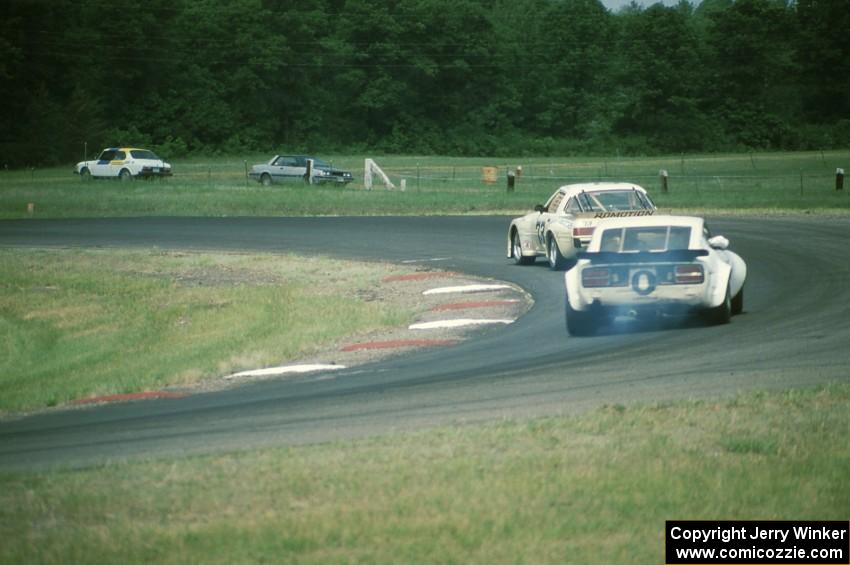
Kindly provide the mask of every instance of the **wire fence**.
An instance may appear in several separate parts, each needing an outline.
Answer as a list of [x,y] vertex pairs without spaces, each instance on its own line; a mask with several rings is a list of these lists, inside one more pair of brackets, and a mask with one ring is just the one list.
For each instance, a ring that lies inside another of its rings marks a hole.
[[[518,200],[525,198],[541,201],[563,184],[586,182],[633,182],[646,188],[656,200],[685,205],[690,201],[697,205],[711,204],[716,198],[726,205],[761,206],[799,201],[801,205],[816,205],[819,197],[830,206],[850,198],[850,189],[843,190],[843,170],[835,163],[850,162],[850,155],[813,153],[754,157],[746,155],[718,158],[703,158],[611,160],[487,164],[481,159],[442,165],[439,158],[429,158],[421,163],[410,162],[398,163],[399,158],[387,158],[382,167],[397,188],[425,192],[486,193],[513,192]],[[226,159],[175,163],[173,177],[154,181],[176,185],[205,186],[212,189],[253,189],[259,185],[246,175],[255,161]],[[69,167],[63,168],[17,170],[0,172],[0,189],[11,182],[39,185],[73,182],[75,177]],[[336,166],[352,171],[355,180],[344,190],[364,190],[364,161],[352,157],[340,160]],[[514,180],[512,191],[508,185],[509,174]],[[325,188],[344,188],[326,184]],[[379,183],[374,190],[384,190]]]

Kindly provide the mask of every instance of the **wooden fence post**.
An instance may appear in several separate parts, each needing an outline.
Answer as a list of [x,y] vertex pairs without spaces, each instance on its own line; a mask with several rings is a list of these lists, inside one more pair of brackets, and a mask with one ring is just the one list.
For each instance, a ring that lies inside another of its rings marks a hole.
[[659,173],[661,188],[661,192],[665,194],[668,192],[668,171],[661,169]]

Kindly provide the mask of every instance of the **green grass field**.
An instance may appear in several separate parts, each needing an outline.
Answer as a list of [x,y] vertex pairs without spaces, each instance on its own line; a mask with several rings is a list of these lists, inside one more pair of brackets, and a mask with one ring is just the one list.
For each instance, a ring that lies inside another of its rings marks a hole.
[[92,396],[129,393],[193,384],[205,379],[273,365],[318,351],[338,340],[357,333],[406,324],[413,314],[391,303],[358,300],[357,292],[372,288],[388,273],[406,272],[401,267],[334,260],[332,268],[326,259],[267,254],[185,253],[150,250],[72,250],[0,249],[0,341],[4,350],[0,360],[0,414],[57,405]]
[[[175,177],[161,181],[122,183],[115,181],[82,182],[71,171],[71,167],[0,172],[0,218],[29,218],[29,204],[33,204],[33,218],[125,216],[244,216],[499,213],[519,213],[545,200],[557,186],[571,182],[618,180],[641,183],[662,208],[698,210],[800,211],[827,210],[837,214],[850,212],[850,182],[844,191],[835,191],[835,172],[838,167],[850,170],[850,151],[827,152],[720,155],[689,155],[649,158],[523,158],[509,159],[372,156],[398,186],[403,178],[407,189],[389,191],[378,185],[371,191],[363,190],[363,156],[324,156],[336,166],[353,171],[356,181],[344,188],[308,186],[299,183],[265,188],[245,177],[246,166],[268,160],[267,155],[174,161]],[[506,191],[506,173],[522,166],[513,194]],[[497,167],[496,183],[483,182],[482,167]],[[668,171],[668,193],[661,193],[659,173],[662,169]]]
[[273,562],[278,563],[663,563],[664,521],[672,519],[846,520],[850,501],[847,479],[850,474],[850,385],[743,396],[729,400],[602,408],[584,415],[447,428],[360,441],[137,463],[117,463],[96,469],[0,475],[0,563],[113,563],[122,562],[201,563]]

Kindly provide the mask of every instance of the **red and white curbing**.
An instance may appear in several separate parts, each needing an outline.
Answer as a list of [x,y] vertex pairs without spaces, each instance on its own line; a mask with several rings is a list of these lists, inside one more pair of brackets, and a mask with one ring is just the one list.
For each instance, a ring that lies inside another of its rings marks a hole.
[[410,325],[408,329],[415,330],[425,330],[436,329],[455,328],[476,325],[507,324],[513,323],[514,319],[452,319],[448,320],[441,320],[429,322],[418,323]]
[[[224,377],[228,380],[244,377],[263,377],[345,369],[346,365],[332,364],[305,364],[301,365],[290,365],[238,372]],[[442,347],[455,345],[457,340],[448,339],[438,340],[411,339],[349,344],[340,349],[344,352],[379,349],[398,349],[408,347]],[[482,325],[509,324],[513,323],[515,319],[486,319],[463,318],[416,323],[409,326],[409,330],[424,330],[454,328]],[[475,293],[516,289],[508,284],[468,284],[464,285],[435,288],[423,291],[422,295],[433,295]],[[521,301],[514,299],[445,304],[434,307],[433,311],[481,308],[514,304]],[[382,282],[387,283],[409,281],[420,281],[432,278],[446,278],[458,276],[455,272],[444,271],[442,272],[426,272],[386,277]]]
[[466,285],[434,288],[424,291],[423,295],[447,294],[456,293],[467,293],[484,292],[498,290],[512,289],[511,285],[503,284],[469,284],[471,285]]
[[[408,329],[415,330],[424,330],[454,328],[479,325],[510,324],[516,320],[510,319],[480,319],[462,318],[456,319],[442,320],[412,324]],[[423,295],[455,294],[462,293],[475,293],[502,290],[513,290],[512,286],[505,284],[469,284],[465,285],[433,288],[423,292]]]
[[273,367],[255,370],[242,371],[223,377],[228,380],[243,377],[270,376],[277,376],[285,374],[293,373],[297,374],[320,371],[328,371],[345,369],[347,366],[335,364],[304,364],[300,365],[293,365]]

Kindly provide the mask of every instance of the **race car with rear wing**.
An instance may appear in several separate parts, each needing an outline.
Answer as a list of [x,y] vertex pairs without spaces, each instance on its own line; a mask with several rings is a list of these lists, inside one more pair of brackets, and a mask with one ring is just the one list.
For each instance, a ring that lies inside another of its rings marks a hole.
[[565,274],[566,298],[565,314],[567,331],[572,335],[587,335],[619,316],[640,317],[666,315],[685,315],[695,312],[702,314],[709,323],[723,324],[742,311],[747,268],[742,258],[728,248],[730,243],[724,236],[712,236],[704,220],[697,217],[656,215],[651,217],[605,219],[598,223],[585,252],[580,254],[574,267]]
[[655,213],[656,207],[644,188],[632,183],[582,183],[562,186],[556,190],[544,205],[537,205],[533,212],[513,220],[510,224],[507,236],[507,256],[522,265],[533,263],[539,255],[546,257],[552,270],[562,270],[574,261],[578,252],[586,247],[597,223],[603,218],[648,216]]

